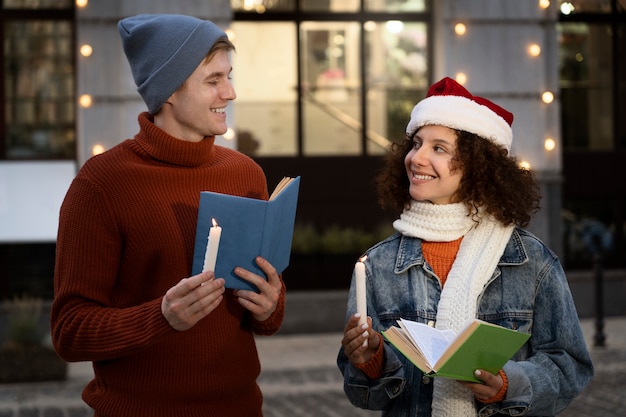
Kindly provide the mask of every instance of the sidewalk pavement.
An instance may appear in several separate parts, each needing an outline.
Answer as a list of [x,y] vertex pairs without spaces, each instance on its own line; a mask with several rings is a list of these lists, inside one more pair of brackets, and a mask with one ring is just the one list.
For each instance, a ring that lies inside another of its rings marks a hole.
[[[265,397],[264,410],[265,417],[366,417],[381,415],[377,412],[357,409],[349,403],[342,391],[342,378],[335,364],[336,355],[340,345],[341,333],[292,334],[256,338],[263,372],[258,380]],[[605,347],[594,347],[595,322],[591,319],[585,319],[581,323],[594,360],[596,375],[588,387],[560,417],[622,417],[626,415],[626,406],[622,398],[626,390],[626,317],[609,317],[604,322]],[[92,375],[91,365],[87,363],[72,363],[69,368],[67,381],[0,385],[0,417],[90,417],[94,413],[81,401],[80,392]]]

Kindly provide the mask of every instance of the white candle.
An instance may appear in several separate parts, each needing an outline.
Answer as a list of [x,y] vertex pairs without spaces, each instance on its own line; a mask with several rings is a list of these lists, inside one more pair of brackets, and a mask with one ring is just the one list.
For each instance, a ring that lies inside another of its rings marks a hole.
[[212,219],[213,225],[210,229],[209,233],[203,268],[203,272],[208,271],[214,271],[215,267],[221,234],[222,229],[217,223],[215,219]]
[[367,322],[367,313],[366,290],[366,279],[365,266],[363,262],[367,257],[362,257],[355,265],[356,295],[356,301],[357,311],[360,315],[359,321],[359,325],[363,324]]

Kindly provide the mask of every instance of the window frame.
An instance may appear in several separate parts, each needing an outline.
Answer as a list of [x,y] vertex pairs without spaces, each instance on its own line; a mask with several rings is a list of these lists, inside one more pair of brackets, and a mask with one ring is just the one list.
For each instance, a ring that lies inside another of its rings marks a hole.
[[[66,21],[70,23],[72,32],[71,36],[70,45],[71,51],[75,51],[76,39],[76,26],[75,21],[76,11],[74,2],[72,0],[67,8],[42,8],[38,9],[28,8],[21,9],[13,8],[5,8],[1,0],[0,12],[0,34],[2,34],[2,42],[0,42],[0,57],[2,57],[3,63],[0,67],[0,78],[2,81],[0,84],[0,139],[0,161],[44,160],[62,160],[75,159],[77,156],[77,139],[75,135],[73,156],[69,157],[43,156],[31,156],[22,158],[16,157],[8,157],[6,138],[8,127],[5,113],[6,109],[5,100],[6,96],[5,83],[5,75],[4,59],[5,55],[4,40],[5,29],[8,22],[17,21],[35,21],[39,20],[56,21]],[[72,60],[74,91],[76,91],[76,72],[77,64],[75,54],[72,54]],[[76,118],[73,123],[75,133],[76,131]],[[78,114],[75,110],[73,114]]]
[[432,2],[427,0],[425,10],[421,12],[376,12],[364,10],[364,1],[360,2],[360,10],[353,12],[332,12],[304,11],[300,10],[300,0],[295,0],[294,11],[276,11],[268,10],[263,13],[248,12],[233,10],[233,21],[250,22],[276,22],[287,21],[295,24],[297,56],[297,85],[298,97],[296,105],[296,131],[297,135],[296,156],[285,156],[285,158],[300,158],[307,157],[304,151],[304,111],[302,77],[302,50],[301,27],[303,22],[315,21],[320,22],[356,22],[360,25],[359,70],[361,82],[359,94],[360,98],[359,109],[361,117],[360,142],[360,151],[357,156],[362,157],[368,157],[368,136],[367,93],[368,85],[366,75],[367,68],[365,39],[366,39],[364,26],[367,21],[384,22],[391,20],[397,20],[407,22],[423,22],[427,27],[427,34],[429,45],[427,49],[427,59],[429,63],[427,73],[427,77],[430,84],[432,76],[433,51],[430,45],[433,35],[432,12],[433,14]]

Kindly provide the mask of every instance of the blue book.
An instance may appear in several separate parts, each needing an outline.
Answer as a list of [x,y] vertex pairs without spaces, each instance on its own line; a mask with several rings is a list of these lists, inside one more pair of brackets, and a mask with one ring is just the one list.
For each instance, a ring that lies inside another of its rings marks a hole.
[[268,260],[275,268],[280,275],[289,264],[299,189],[300,176],[293,178],[284,178],[267,201],[212,192],[201,192],[200,196],[192,272],[192,276],[201,273],[203,269],[209,234],[214,219],[221,229],[221,233],[214,272],[216,277],[225,279],[227,288],[259,291],[256,287],[234,274],[234,268],[239,266],[266,278],[264,272],[256,265],[255,258],[260,256]]

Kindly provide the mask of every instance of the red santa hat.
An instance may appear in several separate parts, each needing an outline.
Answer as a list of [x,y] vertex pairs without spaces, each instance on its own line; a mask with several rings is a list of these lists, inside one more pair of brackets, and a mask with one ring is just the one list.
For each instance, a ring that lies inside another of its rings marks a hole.
[[407,133],[410,137],[421,127],[427,125],[436,125],[443,126],[472,133],[498,144],[510,151],[512,142],[512,130],[513,114],[485,98],[474,96],[466,89],[454,80],[446,77],[431,86],[426,97],[415,106],[411,113],[411,118],[406,129]]

